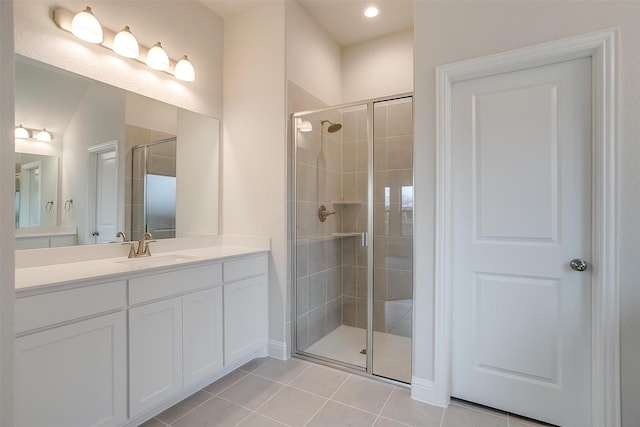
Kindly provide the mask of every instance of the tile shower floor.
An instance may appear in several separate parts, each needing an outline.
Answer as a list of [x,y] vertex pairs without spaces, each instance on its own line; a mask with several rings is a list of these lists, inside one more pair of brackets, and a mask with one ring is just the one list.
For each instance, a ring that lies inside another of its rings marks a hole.
[[503,412],[491,410],[462,402],[453,402],[447,410],[412,400],[408,389],[377,381],[293,358],[284,361],[268,358],[261,358],[252,361],[210,385],[143,424],[144,427],[160,427],[249,426],[261,427],[282,426],[316,426],[320,427],[363,426],[391,427],[396,426],[453,427],[537,427],[542,425]]
[[[373,371],[377,375],[409,383],[411,379],[411,339],[407,337],[381,332],[374,331],[373,342]],[[305,352],[362,367],[366,367],[366,355],[360,352],[366,348],[366,329],[341,325],[308,348]]]

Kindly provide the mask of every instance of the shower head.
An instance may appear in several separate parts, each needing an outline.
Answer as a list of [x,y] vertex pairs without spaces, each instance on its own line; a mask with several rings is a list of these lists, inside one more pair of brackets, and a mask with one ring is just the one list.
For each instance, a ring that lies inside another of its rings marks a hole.
[[330,124],[327,130],[329,133],[333,133],[338,131],[342,128],[342,124],[338,123],[334,123],[328,120],[322,120],[321,123],[321,125],[325,125],[323,124],[328,123]]

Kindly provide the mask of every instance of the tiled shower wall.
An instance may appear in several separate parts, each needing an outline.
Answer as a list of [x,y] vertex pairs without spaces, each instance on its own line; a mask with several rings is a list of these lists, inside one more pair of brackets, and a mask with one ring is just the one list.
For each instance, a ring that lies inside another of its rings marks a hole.
[[[125,176],[125,229],[129,231],[131,240],[137,240],[143,235],[144,213],[144,150],[137,150],[134,160],[132,148],[136,146],[176,137],[168,133],[127,124],[126,131]],[[176,141],[158,145],[149,156],[149,160],[147,166],[149,173],[168,176],[175,176],[176,154]],[[133,177],[133,169],[137,171]],[[135,160],[135,167],[133,161]]]
[[412,98],[376,103],[374,113],[374,266],[374,330],[411,337],[412,329],[413,269],[413,129]]
[[[374,237],[371,241],[374,247],[374,330],[411,337],[412,301],[413,177],[412,99],[374,103]],[[343,325],[367,328],[367,250],[361,246],[360,236],[343,238]],[[347,129],[357,129],[343,134],[343,193],[346,198],[367,201],[367,154],[366,111],[359,111],[355,114],[346,111],[342,116]],[[367,230],[367,202],[349,207],[357,212],[355,231],[362,232]]]
[[319,206],[324,205],[328,210],[333,211],[333,200],[340,200],[342,189],[342,152],[339,134],[326,132],[327,125],[322,129],[319,121],[327,119],[339,123],[339,113],[332,112],[318,115],[310,119],[313,124],[313,131],[298,134],[297,160],[296,168],[297,220],[296,270],[297,274],[296,304],[297,314],[297,346],[299,350],[304,350],[340,325],[342,321],[342,268],[341,264],[342,250],[339,238],[332,235],[340,230],[340,218],[336,215],[329,216],[325,222],[320,221],[317,214]]

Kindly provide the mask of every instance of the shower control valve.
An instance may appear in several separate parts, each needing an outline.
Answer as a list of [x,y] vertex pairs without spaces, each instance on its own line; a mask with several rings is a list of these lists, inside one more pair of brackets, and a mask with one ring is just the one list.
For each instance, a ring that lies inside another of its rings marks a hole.
[[321,222],[325,222],[328,216],[333,215],[337,214],[336,213],[335,211],[328,211],[326,207],[322,204],[318,210],[318,217]]

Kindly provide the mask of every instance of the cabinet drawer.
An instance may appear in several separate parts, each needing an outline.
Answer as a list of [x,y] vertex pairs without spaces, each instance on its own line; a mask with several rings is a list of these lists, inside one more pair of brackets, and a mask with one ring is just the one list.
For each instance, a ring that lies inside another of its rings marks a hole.
[[267,273],[267,256],[265,255],[258,256],[230,261],[224,263],[224,281],[229,282],[260,275]]
[[84,317],[126,307],[126,290],[124,281],[115,281],[101,284],[31,296],[16,299],[15,308],[16,333],[22,332]]
[[222,283],[222,269],[220,264],[215,264],[174,271],[173,271],[136,278],[129,280],[129,304],[132,305],[147,301],[163,298],[179,294]]

